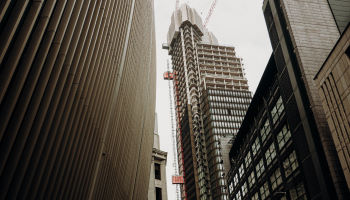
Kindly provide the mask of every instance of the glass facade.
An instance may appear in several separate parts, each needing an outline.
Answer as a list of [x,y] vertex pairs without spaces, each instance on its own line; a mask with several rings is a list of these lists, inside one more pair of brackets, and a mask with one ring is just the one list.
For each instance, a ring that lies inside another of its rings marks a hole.
[[[250,140],[246,141],[244,148],[246,151],[241,155],[235,158],[231,157],[231,166],[230,174],[235,174],[233,177],[233,183],[230,188],[231,199],[243,199],[247,196],[252,199],[264,199],[271,198],[274,192],[285,194],[277,189],[286,184],[282,181],[288,180],[291,175],[298,170],[298,165],[297,156],[295,150],[291,151],[286,151],[285,149],[290,147],[291,134],[289,127],[284,118],[284,108],[281,96],[275,97],[276,101],[270,100],[271,103],[273,101],[270,112],[267,104],[265,108],[268,112],[260,111],[266,115],[259,117],[265,120],[257,121],[256,129],[259,131],[254,131],[254,125],[250,133],[254,137],[250,137]],[[290,190],[290,198],[306,198],[305,191],[301,186]],[[274,162],[275,158],[281,160],[281,162]],[[270,123],[275,125],[272,128]],[[254,164],[254,168],[250,167]],[[245,173],[246,169],[249,173]],[[237,191],[240,191],[238,195]]]
[[[255,101],[255,112],[248,112],[246,117],[250,123],[243,124],[232,146],[230,154],[231,168],[229,172],[228,179],[230,186],[230,199],[234,200],[243,199],[257,199],[261,200],[268,199],[290,199],[307,198],[302,172],[299,166],[297,151],[295,149],[289,123],[286,118],[286,114],[285,105],[282,99],[280,91],[276,82],[270,81],[270,86],[265,89],[272,91],[260,96],[260,102]],[[295,184],[296,182],[301,184],[301,186]],[[271,77],[275,81],[278,79]]]
[[[226,176],[229,170],[229,165],[228,154],[230,145],[229,142],[233,136],[237,133],[245,114],[245,112],[248,107],[250,100],[250,91],[241,91],[226,89],[222,89],[212,88],[211,86],[207,86],[206,90],[203,90],[203,94],[202,98],[201,107],[204,113],[203,117],[205,137],[205,143],[208,159],[208,168],[210,172],[210,182],[212,187],[211,191],[214,198],[219,198],[220,194],[228,194],[235,184],[238,184],[238,179],[242,178],[245,172],[244,163],[241,164],[235,180],[228,184],[226,180]],[[239,194],[243,196],[243,191]],[[247,162],[251,162],[251,160],[247,160]]]

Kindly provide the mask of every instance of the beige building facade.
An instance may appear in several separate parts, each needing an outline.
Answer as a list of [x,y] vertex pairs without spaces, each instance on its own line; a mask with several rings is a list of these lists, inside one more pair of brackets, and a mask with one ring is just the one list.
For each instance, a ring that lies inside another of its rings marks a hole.
[[350,188],[350,29],[348,25],[344,32],[324,63],[320,70],[315,77],[323,106],[330,129],[334,143],[335,143],[337,153],[344,173],[348,188]]
[[156,96],[156,49],[154,15],[154,0],[74,0],[18,1],[0,0],[0,199],[99,199],[117,200],[132,199],[143,200],[147,199],[148,186],[153,140],[155,100]]
[[157,119],[156,117],[154,136],[154,142],[152,154],[152,160],[151,164],[150,177],[148,195],[148,200],[167,200],[167,191],[166,172],[167,152],[162,151],[160,150],[159,137],[157,129]]

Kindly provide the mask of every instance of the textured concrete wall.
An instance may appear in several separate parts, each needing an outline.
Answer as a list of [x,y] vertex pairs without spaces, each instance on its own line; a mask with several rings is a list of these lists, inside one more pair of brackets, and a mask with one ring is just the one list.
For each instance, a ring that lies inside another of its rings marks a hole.
[[350,51],[350,27],[344,33],[334,49],[329,56],[327,60],[324,64],[316,79],[323,106],[332,135],[340,161],[347,183],[347,187],[350,188],[350,66],[350,53],[346,54],[345,51]]
[[344,31],[347,25],[350,21],[350,1],[348,0],[328,0],[329,4],[335,19],[338,27],[339,31],[342,32]]

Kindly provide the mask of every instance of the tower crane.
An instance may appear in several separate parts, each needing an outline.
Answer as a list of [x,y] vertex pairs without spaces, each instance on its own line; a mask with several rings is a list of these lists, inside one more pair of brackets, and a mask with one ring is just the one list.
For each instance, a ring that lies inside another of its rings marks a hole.
[[214,10],[216,6],[217,0],[214,0],[209,10],[204,22],[204,27],[206,27],[210,19],[210,17],[211,17]]

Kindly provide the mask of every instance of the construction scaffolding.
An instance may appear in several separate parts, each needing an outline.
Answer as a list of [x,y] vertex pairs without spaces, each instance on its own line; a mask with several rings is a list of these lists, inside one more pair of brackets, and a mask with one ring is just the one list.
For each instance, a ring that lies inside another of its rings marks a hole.
[[164,80],[168,80],[169,96],[170,111],[171,131],[171,136],[173,151],[173,162],[174,174],[172,177],[172,183],[175,184],[176,190],[176,200],[180,200],[180,189],[178,184],[182,184],[184,183],[183,176],[179,176],[178,167],[177,151],[176,142],[175,127],[174,116],[173,111],[174,113],[173,106],[173,92],[172,90],[173,86],[172,82],[174,78],[174,74],[170,71],[169,62],[169,60],[167,60],[167,70],[163,75]]

